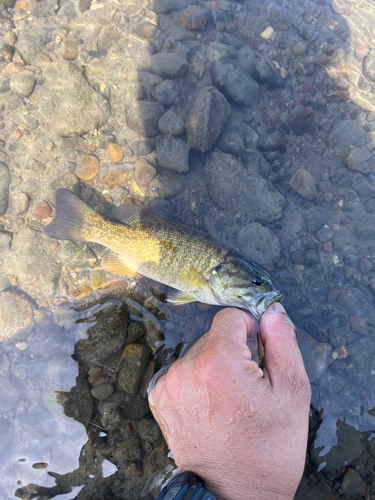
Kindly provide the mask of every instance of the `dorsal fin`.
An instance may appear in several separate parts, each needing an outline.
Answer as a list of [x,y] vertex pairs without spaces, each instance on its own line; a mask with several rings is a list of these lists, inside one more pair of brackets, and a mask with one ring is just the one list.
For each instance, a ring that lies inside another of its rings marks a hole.
[[120,222],[132,226],[140,224],[153,224],[160,223],[166,220],[164,219],[150,210],[141,205],[129,204],[123,204],[125,205],[118,206],[113,209],[112,214],[113,217]]

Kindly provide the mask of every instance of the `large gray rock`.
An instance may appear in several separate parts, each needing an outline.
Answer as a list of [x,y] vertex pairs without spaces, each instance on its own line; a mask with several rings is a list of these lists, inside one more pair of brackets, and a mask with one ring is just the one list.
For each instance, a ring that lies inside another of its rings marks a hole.
[[237,240],[238,247],[244,256],[249,259],[260,264],[268,269],[272,268],[273,264],[280,258],[280,243],[276,235],[269,229],[256,222],[245,225],[240,231]]
[[126,110],[126,116],[129,127],[134,130],[142,136],[147,137],[152,137],[159,134],[158,122],[164,113],[164,107],[159,103],[144,101],[136,101],[127,105]]
[[187,141],[191,148],[197,151],[204,152],[212,148],[221,131],[222,126],[230,114],[231,108],[224,96],[213,86],[205,86],[198,93],[193,106],[188,115],[186,126],[186,133]]
[[163,136],[157,139],[156,143],[158,164],[162,167],[182,173],[187,173],[189,170],[189,146],[180,138],[168,135],[169,136]]
[[224,58],[214,62],[212,66],[212,76],[217,87],[222,93],[239,103],[246,106],[253,106],[259,102],[262,98],[262,94],[258,85],[241,65],[234,61],[228,58]]
[[353,120],[348,120],[344,121],[338,121],[333,127],[328,137],[328,147],[336,152],[341,152],[345,158],[350,152],[350,146],[361,146],[363,141],[366,139],[366,133],[360,124]]
[[181,77],[187,72],[188,68],[188,63],[185,56],[180,53],[163,53],[158,53],[151,56],[151,72],[163,78],[170,78]]
[[44,69],[43,76],[45,81],[44,88],[44,95],[48,95],[48,99],[41,99],[40,103],[44,116],[49,117],[52,130],[61,137],[74,137],[91,132],[95,129],[101,128],[107,121],[110,115],[110,108],[108,102],[103,95],[97,92],[89,85],[80,68],[73,63],[69,62],[57,62],[46,65]]
[[213,202],[221,209],[233,208],[248,216],[254,221],[262,223],[268,223],[280,218],[286,202],[284,198],[280,193],[270,182],[265,180],[255,171],[245,167],[238,159],[231,155],[223,153],[219,151],[215,151],[206,156],[205,169],[205,179],[209,195]]
[[10,173],[8,167],[4,163],[0,162],[0,216],[4,215],[8,211],[9,197],[9,187],[11,179]]

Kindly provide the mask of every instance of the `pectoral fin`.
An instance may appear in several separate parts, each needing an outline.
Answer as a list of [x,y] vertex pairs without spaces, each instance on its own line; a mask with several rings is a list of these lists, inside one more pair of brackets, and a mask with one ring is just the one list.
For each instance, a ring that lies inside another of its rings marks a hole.
[[167,295],[167,303],[169,303],[177,305],[186,304],[198,300],[188,294],[187,293],[176,290],[177,291],[173,291]]
[[133,276],[137,274],[137,270],[130,265],[113,252],[109,251],[103,256],[101,264],[104,269],[112,273],[119,275],[124,275]]

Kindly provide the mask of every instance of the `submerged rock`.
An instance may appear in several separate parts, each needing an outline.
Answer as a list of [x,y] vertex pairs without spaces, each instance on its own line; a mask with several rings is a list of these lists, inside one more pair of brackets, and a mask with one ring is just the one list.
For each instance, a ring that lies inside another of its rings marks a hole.
[[0,162],[0,216],[4,215],[8,211],[9,195],[9,186],[11,181],[11,177],[9,169],[4,163]]
[[119,377],[118,384],[119,388],[129,393],[134,394],[138,392],[142,377],[148,362],[150,352],[150,348],[148,346],[140,344],[128,344],[124,349],[120,360]]
[[246,258],[260,264],[268,269],[272,268],[273,263],[278,260],[280,256],[280,243],[276,235],[269,229],[256,222],[247,225],[241,229],[238,235],[237,242],[239,249]]
[[187,71],[189,66],[185,56],[181,53],[171,53],[161,52],[151,56],[151,67],[150,71],[155,74],[163,78],[174,78],[183,76]]
[[108,102],[103,95],[96,91],[89,85],[80,68],[73,63],[65,63],[58,62],[48,64],[44,69],[43,75],[45,82],[45,88],[44,92],[51,97],[47,100],[40,101],[44,115],[50,117],[50,124],[55,133],[61,137],[74,137],[91,132],[95,129],[101,128],[107,121],[110,115],[110,108]]
[[300,168],[295,173],[289,182],[289,186],[301,196],[308,200],[312,200],[316,197],[317,193],[315,186],[315,182],[310,172],[304,169]]
[[164,107],[159,103],[144,101],[134,101],[136,102],[129,103],[126,108],[126,116],[129,127],[137,132],[142,136],[147,137],[152,137],[159,134],[158,122],[164,113]]
[[302,354],[306,370],[311,383],[315,381],[325,372],[329,365],[331,354],[333,350],[330,344],[317,342],[315,339],[304,330],[300,329],[297,336],[298,343]]
[[189,170],[189,146],[181,139],[175,136],[167,135],[168,136],[163,136],[157,139],[156,144],[158,164],[162,167],[182,173],[187,173]]
[[238,63],[228,58],[224,58],[214,62],[211,69],[214,82],[222,93],[240,104],[247,106],[253,106],[259,102],[262,98],[262,94],[258,85],[251,77],[245,69],[245,68]]
[[230,113],[231,108],[224,96],[213,86],[205,86],[198,93],[193,106],[188,115],[186,126],[187,141],[191,148],[197,151],[204,152],[212,148],[221,131],[223,125]]
[[255,171],[245,167],[238,159],[231,155],[223,153],[219,151],[215,151],[206,156],[205,167],[205,179],[209,195],[213,202],[221,209],[233,209],[238,210],[245,214],[254,221],[262,223],[268,223],[280,218],[286,202],[284,198],[276,188],[269,182],[265,180]]
[[10,338],[17,334],[31,331],[34,322],[33,319],[33,311],[31,303],[25,299],[13,292],[7,292],[5,291],[1,293],[0,310],[0,318],[1,328],[0,335],[4,338]]

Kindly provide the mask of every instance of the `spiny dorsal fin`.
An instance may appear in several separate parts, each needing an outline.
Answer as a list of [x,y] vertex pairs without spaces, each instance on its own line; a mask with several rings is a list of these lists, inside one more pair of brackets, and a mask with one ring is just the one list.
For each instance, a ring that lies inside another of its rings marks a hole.
[[164,219],[150,210],[141,205],[129,204],[124,204],[113,209],[112,214],[115,219],[125,224],[132,226],[142,224],[154,224],[158,223],[165,222],[165,219]]
[[127,263],[122,259],[118,255],[111,251],[107,251],[103,256],[101,264],[104,269],[108,271],[117,275],[124,275],[133,276],[138,273],[136,269]]
[[167,299],[167,303],[178,305],[185,304],[196,301],[197,299],[184,292],[176,290],[169,293],[168,292]]

